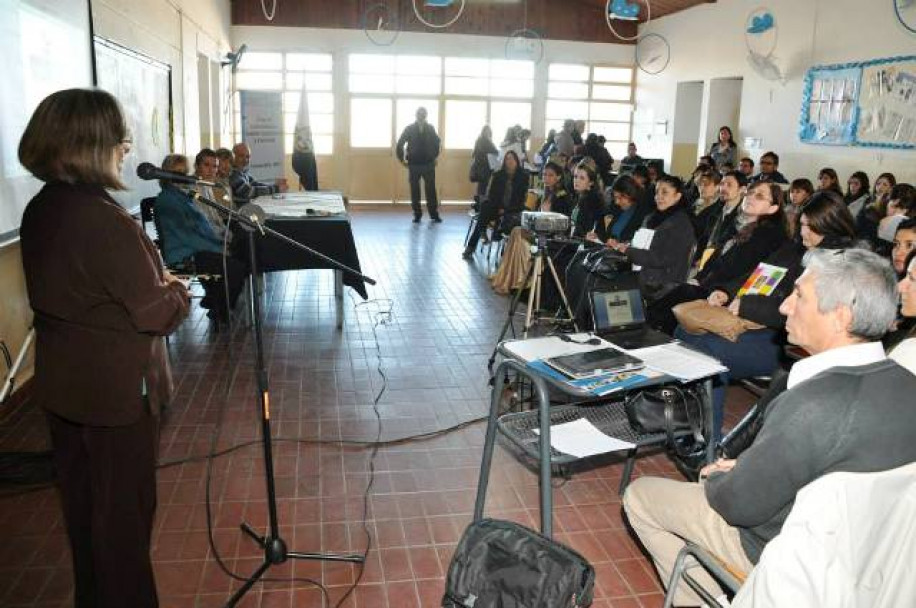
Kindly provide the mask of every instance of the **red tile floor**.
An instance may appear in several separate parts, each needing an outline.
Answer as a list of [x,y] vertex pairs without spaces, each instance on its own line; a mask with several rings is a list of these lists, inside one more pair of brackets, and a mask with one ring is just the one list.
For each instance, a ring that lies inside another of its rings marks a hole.
[[[360,571],[355,565],[327,562],[288,562],[269,571],[270,582],[256,585],[239,605],[250,608],[325,607],[405,608],[439,606],[445,575],[455,544],[471,518],[484,432],[483,422],[406,443],[391,440],[451,427],[484,415],[488,408],[487,361],[505,317],[507,299],[493,293],[487,281],[488,264],[481,253],[470,263],[460,258],[467,220],[464,208],[447,212],[443,224],[411,224],[409,208],[393,210],[354,209],[353,226],[364,272],[378,280],[366,305],[349,298],[342,332],[335,328],[332,275],[327,272],[276,273],[265,279],[265,339],[270,381],[280,533],[293,551],[363,552],[372,543],[359,586],[340,603]],[[171,339],[171,352],[178,388],[177,399],[164,418],[153,558],[163,608],[221,607],[238,583],[221,571],[208,542],[205,496],[207,463],[202,459],[219,424],[218,450],[228,452],[213,460],[210,487],[215,545],[227,569],[244,578],[262,561],[259,548],[238,530],[242,520],[263,531],[268,521],[252,368],[253,354],[249,331],[214,328],[195,304],[192,316]],[[555,537],[579,550],[597,568],[596,608],[661,606],[663,592],[651,566],[626,529],[616,491],[622,468],[621,460],[610,456],[579,469],[569,481],[555,480]],[[0,607],[59,608],[70,605],[71,579],[68,549],[53,488],[27,492],[0,485]],[[538,525],[536,475],[502,448],[496,449],[486,514]],[[42,450],[48,445],[42,417],[27,405],[0,420],[0,451]],[[378,406],[384,443],[378,451],[364,526],[363,513],[371,450],[362,442],[375,439],[378,428],[372,404],[383,383],[380,366],[388,382]],[[663,453],[639,459],[635,474],[679,475]],[[747,406],[749,395],[736,388],[730,394],[730,421]],[[391,321],[377,325],[378,351],[372,328],[390,306]],[[323,582],[330,602],[307,579]]]

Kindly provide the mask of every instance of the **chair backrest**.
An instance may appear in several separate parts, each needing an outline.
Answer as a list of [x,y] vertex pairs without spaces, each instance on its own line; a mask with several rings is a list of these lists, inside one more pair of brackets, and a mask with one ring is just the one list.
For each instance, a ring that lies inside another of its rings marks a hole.
[[916,605],[916,462],[888,471],[873,473],[833,473],[816,480],[801,490],[780,534],[767,545],[758,564],[731,604],[733,608],[758,608],[782,606],[829,606],[833,608],[885,608]]
[[[140,205],[140,216],[143,229],[148,235],[152,234],[154,242],[161,248],[160,235],[156,221],[155,215],[154,204],[157,197],[146,197],[141,200]],[[152,227],[152,233],[150,231]]]

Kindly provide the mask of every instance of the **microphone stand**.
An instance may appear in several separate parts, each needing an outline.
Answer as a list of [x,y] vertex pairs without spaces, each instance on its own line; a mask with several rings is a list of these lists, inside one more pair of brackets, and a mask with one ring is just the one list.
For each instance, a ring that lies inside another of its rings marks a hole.
[[[193,198],[238,222],[247,231],[250,268],[248,287],[254,332],[256,352],[255,368],[260,410],[262,443],[268,504],[269,528],[265,536],[260,536],[246,521],[240,524],[241,530],[255,541],[264,551],[264,561],[226,603],[227,608],[234,607],[250,589],[271,567],[292,559],[363,563],[365,558],[359,554],[346,554],[303,552],[290,551],[280,535],[277,511],[270,418],[270,403],[268,377],[265,364],[261,325],[261,309],[256,287],[258,271],[256,236],[276,238],[302,251],[312,254],[335,268],[360,278],[370,285],[375,285],[376,281],[345,265],[299,242],[264,225],[265,212],[258,206],[250,202],[236,211],[194,192]],[[210,183],[199,180],[204,186]]]

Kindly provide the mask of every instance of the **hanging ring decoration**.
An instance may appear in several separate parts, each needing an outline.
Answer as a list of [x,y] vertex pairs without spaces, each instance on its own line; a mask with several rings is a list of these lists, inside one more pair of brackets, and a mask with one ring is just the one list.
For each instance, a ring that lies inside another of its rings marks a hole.
[[[380,2],[368,7],[364,13],[362,19],[363,30],[365,35],[374,45],[384,47],[391,46],[398,38],[401,30],[397,15],[387,4]],[[370,18],[375,22],[370,28]],[[382,35],[386,34],[387,38]]]
[[[649,33],[639,38],[635,50],[637,67],[644,72],[651,75],[655,75],[664,71],[670,63],[670,45],[666,38],[656,33]],[[653,40],[658,40],[655,50],[660,51],[662,55],[649,56],[645,56],[646,52],[645,47]],[[658,59],[662,59],[659,66]]]
[[[751,53],[766,58],[772,58],[778,44],[778,23],[772,16],[772,11],[766,7],[758,7],[748,13],[745,24],[744,33],[746,48]],[[770,32],[773,32],[769,40],[764,39],[764,35]]]
[[278,0],[272,0],[272,8],[270,12],[268,12],[265,4],[265,0],[260,0],[262,11],[266,20],[272,22],[275,16],[277,7]]
[[516,30],[510,34],[506,41],[504,54],[506,59],[517,59],[518,57],[510,56],[512,46],[517,45],[523,41],[527,44],[534,45],[536,42],[537,48],[536,52],[531,49],[522,49],[521,52],[528,53],[532,56],[527,59],[534,61],[535,64],[539,64],[543,58],[544,54],[544,47],[542,39],[538,32],[529,28]]
[[903,0],[890,0],[893,4],[895,15],[900,24],[907,30],[912,33],[916,34],[916,22],[912,23],[908,23],[901,12],[901,8],[906,9],[913,3],[907,3]]
[[[614,0],[607,0],[605,7],[604,14],[607,26],[613,35],[620,40],[625,41],[635,41],[639,39],[638,31],[634,36],[629,37],[621,36],[614,28],[611,22],[611,5]],[[646,7],[646,18],[644,23],[648,23],[651,19],[651,9],[650,0],[642,0]]]
[[424,25],[430,28],[437,29],[444,29],[449,27],[455,23],[462,15],[466,5],[466,0],[460,0],[460,5],[457,14],[452,19],[445,23],[441,24],[435,24],[423,19],[417,6],[417,0],[412,0],[412,8],[417,19]]

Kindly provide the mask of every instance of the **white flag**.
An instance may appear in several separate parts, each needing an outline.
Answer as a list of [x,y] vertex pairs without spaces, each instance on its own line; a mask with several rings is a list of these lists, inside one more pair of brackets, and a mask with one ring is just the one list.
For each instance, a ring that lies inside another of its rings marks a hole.
[[301,91],[299,108],[294,135],[294,152],[310,154],[314,152],[308,105],[307,90],[305,79],[304,77]]

